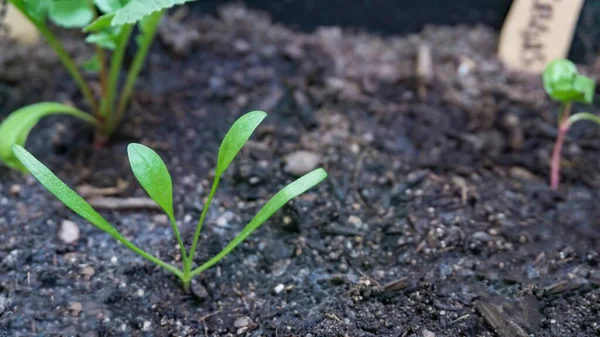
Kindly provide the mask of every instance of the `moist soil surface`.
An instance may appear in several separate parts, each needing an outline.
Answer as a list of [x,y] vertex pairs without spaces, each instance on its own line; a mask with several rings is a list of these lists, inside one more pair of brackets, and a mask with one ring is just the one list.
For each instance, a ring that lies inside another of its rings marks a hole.
[[[0,168],[0,336],[419,336],[598,336],[600,332],[600,231],[599,128],[583,123],[572,128],[564,150],[560,191],[552,192],[547,184],[549,158],[556,133],[555,105],[547,100],[538,77],[508,72],[495,57],[496,33],[485,27],[429,27],[417,35],[388,38],[324,27],[309,35],[272,24],[267,16],[237,7],[224,7],[218,17],[191,15],[180,9],[163,24],[123,126],[113,140],[104,147],[93,146],[93,129],[71,118],[47,117],[32,133],[27,148],[58,175],[88,198],[118,198],[97,208],[123,235],[166,261],[179,265],[181,257],[165,216],[149,203],[123,209],[132,198],[146,198],[127,165],[126,145],[138,141],[154,148],[165,160],[173,178],[176,216],[188,247],[211,183],[219,144],[230,124],[243,113],[258,108],[270,113],[223,178],[202,233],[196,263],[201,263],[221,250],[277,190],[314,165],[315,154],[330,177],[318,187],[291,202],[220,263],[199,276],[191,294],[183,291],[176,278],[132,253],[110,237],[72,213],[30,177]],[[0,100],[2,116],[21,105],[48,100],[86,104],[48,47],[18,47],[4,40],[0,48]],[[69,50],[83,61],[90,51],[75,36],[65,35]],[[58,233],[75,222],[75,242],[68,245]],[[428,45],[432,63],[416,61],[426,59]],[[596,69],[582,68],[595,77]]]

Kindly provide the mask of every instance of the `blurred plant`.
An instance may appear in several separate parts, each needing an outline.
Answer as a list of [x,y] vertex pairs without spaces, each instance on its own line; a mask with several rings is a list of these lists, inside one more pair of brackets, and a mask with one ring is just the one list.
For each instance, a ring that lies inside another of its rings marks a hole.
[[239,118],[233,125],[224,138],[219,149],[216,169],[212,187],[199,219],[190,250],[186,251],[176,223],[173,208],[172,181],[166,165],[152,149],[140,144],[130,144],[128,148],[129,161],[134,175],[151,198],[159,205],[168,216],[180,248],[184,267],[181,269],[169,264],[141,249],[123,236],[85,201],[21,146],[13,145],[13,151],[20,162],[53,194],[69,208],[122,243],[126,247],[179,277],[185,290],[189,289],[191,279],[212,266],[229,254],[232,250],[290,200],[318,184],[327,177],[326,171],[320,168],[308,173],[285,187],[272,197],[236,237],[219,253],[199,266],[193,269],[193,260],[203,224],[222,175],[256,128],[267,115],[261,111],[253,111]]
[[560,163],[562,147],[567,133],[571,125],[578,121],[586,120],[595,122],[600,125],[600,116],[595,115],[587,112],[581,112],[571,115],[572,104],[575,102],[589,104],[593,103],[595,91],[595,84],[594,80],[579,73],[574,63],[565,59],[559,59],[550,63],[546,68],[543,74],[543,82],[546,93],[555,101],[561,102],[561,108],[558,115],[558,132],[552,154],[551,163],[551,188],[554,190],[558,189],[560,177]]
[[[64,104],[47,102],[35,104],[14,111],[0,125],[0,158],[7,166],[24,171],[25,169],[14,156],[11,150],[13,144],[24,146],[29,133],[41,118],[51,115],[64,114],[72,116],[93,124],[97,130],[96,142],[101,143],[111,136],[122,118],[132,94],[136,80],[142,68],[165,8],[186,2],[185,0],[7,0],[32,23],[54,51],[75,82],[86,101],[91,114]],[[85,41],[95,46],[95,55],[80,66],[87,71],[98,73],[100,85],[99,101],[86,82],[76,63],[67,52],[63,45],[49,27],[48,21],[65,28],[82,28],[88,34]],[[137,23],[140,31],[135,38],[138,47],[118,97],[117,96],[119,77],[128,43]],[[108,62],[107,50],[112,53]],[[104,15],[99,16],[98,11]]]

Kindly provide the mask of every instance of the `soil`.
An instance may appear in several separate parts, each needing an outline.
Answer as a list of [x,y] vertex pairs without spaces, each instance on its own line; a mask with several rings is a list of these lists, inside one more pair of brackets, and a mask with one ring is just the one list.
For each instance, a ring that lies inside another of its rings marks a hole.
[[[271,23],[266,14],[225,6],[218,17],[190,15],[180,10],[164,25],[139,84],[129,114],[114,141],[102,148],[93,147],[93,130],[69,118],[48,117],[32,133],[27,148],[71,186],[113,187],[120,179],[130,183],[116,193],[118,198],[145,197],[127,165],[126,147],[129,142],[141,142],[159,151],[173,175],[176,211],[187,246],[210,186],[218,146],[229,125],[243,112],[258,108],[270,114],[224,177],[204,227],[197,262],[213,256],[242,229],[268,197],[294,178],[285,157],[300,150],[316,153],[331,176],[322,185],[290,203],[220,263],[197,278],[193,293],[185,293],[174,277],[127,250],[104,233],[74,215],[30,177],[0,168],[0,336],[394,336],[398,337],[469,336],[600,336],[600,232],[599,128],[583,123],[574,127],[565,146],[561,190],[553,193],[548,187],[549,157],[556,132],[555,105],[546,99],[538,77],[511,73],[495,58],[496,32],[485,27],[429,27],[416,35],[386,38],[338,28],[321,28],[307,35]],[[0,108],[3,116],[16,107],[43,100],[71,101],[85,106],[74,85],[46,46],[18,47],[3,41],[0,47]],[[165,217],[153,208],[99,211],[126,236],[166,261],[178,263],[178,249]],[[430,77],[416,76],[418,50],[427,44],[431,50]],[[57,235],[64,220],[75,221],[80,232],[77,242],[67,245]],[[87,50],[74,36],[65,36],[70,50],[84,60]],[[597,77],[594,68],[581,68]]]

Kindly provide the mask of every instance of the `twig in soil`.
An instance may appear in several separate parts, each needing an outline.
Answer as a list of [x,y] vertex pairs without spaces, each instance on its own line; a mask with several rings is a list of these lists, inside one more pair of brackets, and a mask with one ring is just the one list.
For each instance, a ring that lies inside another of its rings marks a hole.
[[478,301],[475,306],[476,310],[482,315],[485,320],[494,330],[497,335],[501,337],[528,337],[528,334],[517,324],[508,317],[504,312],[501,307],[494,304],[482,301]]
[[160,206],[155,203],[151,198],[143,197],[120,198],[114,197],[96,197],[89,200],[89,204],[93,207],[100,209],[114,210],[135,209],[140,209],[161,210]]
[[116,185],[111,187],[97,187],[90,185],[86,184],[82,185],[77,188],[77,192],[83,197],[109,196],[117,195],[125,191],[128,187],[129,183],[121,179],[118,179]]

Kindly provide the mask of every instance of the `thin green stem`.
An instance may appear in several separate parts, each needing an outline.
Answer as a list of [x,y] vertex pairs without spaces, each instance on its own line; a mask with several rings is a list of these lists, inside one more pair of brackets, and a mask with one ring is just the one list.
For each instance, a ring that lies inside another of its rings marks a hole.
[[213,198],[218,186],[220,180],[220,176],[218,174],[214,179],[212,187],[206,202],[204,206],[194,235],[193,242],[188,255],[188,267],[190,267],[194,257],[196,248],[198,243],[203,223],[204,223],[207,213]]
[[164,12],[160,11],[152,14],[146,19],[145,25],[142,30],[144,31],[138,35],[138,49],[134,57],[125,82],[118,104],[116,115],[114,120],[117,125],[122,119],[134,89],[135,83],[143,66],[149,50],[156,34],[157,29]]
[[125,53],[129,39],[133,29],[133,24],[128,24],[123,26],[117,40],[117,44],[111,58],[107,88],[107,91],[105,95],[102,99],[100,108],[101,114],[105,119],[105,135],[110,136],[113,131],[115,113],[114,112],[114,102],[117,90],[119,76]]
[[121,243],[131,250],[136,253],[159,266],[165,269],[174,274],[181,279],[183,279],[183,273],[177,268],[148,253],[131,242],[123,237],[116,237]]
[[80,91],[87,101],[93,111],[97,111],[98,107],[97,102],[93,94],[74,61],[70,56],[56,36],[53,34],[44,22],[33,17],[26,11],[23,2],[11,0],[10,2],[32,23],[46,40],[48,44],[55,52],[64,66],[75,81]]
[[585,112],[580,112],[573,115],[567,119],[568,124],[569,126],[576,122],[585,120],[594,122],[600,125],[600,116],[591,113]]
[[185,266],[185,261],[187,261],[187,254],[183,241],[181,237],[180,232],[177,226],[176,221],[171,215],[169,215],[169,219],[171,223],[173,231],[174,231],[182,256],[182,260]]
[[558,125],[560,128],[560,126],[563,122],[569,118],[572,106],[572,101],[567,101],[569,102],[563,102],[561,105],[561,109],[559,110],[558,119]]

